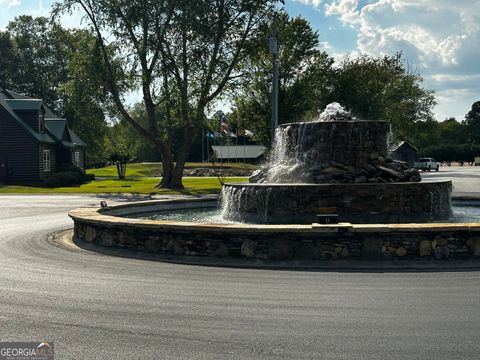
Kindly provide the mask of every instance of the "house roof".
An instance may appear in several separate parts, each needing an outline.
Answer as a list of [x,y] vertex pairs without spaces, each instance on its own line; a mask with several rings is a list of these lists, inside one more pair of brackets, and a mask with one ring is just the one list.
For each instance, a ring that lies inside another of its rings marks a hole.
[[[0,91],[0,97],[2,97],[2,94],[5,99],[9,99],[22,100],[22,99],[33,100],[43,101],[38,99],[34,99],[31,97],[8,90],[4,89]],[[45,117],[48,118],[54,118],[58,116],[47,106],[44,103],[43,105],[45,112]]]
[[38,111],[41,107],[42,109],[43,104],[42,100],[36,99],[5,99],[5,101],[8,105],[9,107],[15,111],[19,110],[20,111],[24,110],[25,111],[31,110]]
[[414,146],[408,142],[406,141],[404,141],[399,144],[399,146],[394,150],[396,151],[402,148],[409,147],[415,151],[419,152],[418,151],[418,149]]
[[[67,147],[77,147],[75,146],[85,147],[86,145],[68,126],[66,119],[60,118],[45,118],[45,127],[57,141],[63,143],[61,144]],[[71,142],[63,140],[63,135],[66,130],[70,136]]]
[[[60,143],[67,147],[86,147],[86,145],[68,126],[66,119],[58,118],[53,111],[44,104],[42,100],[31,98],[25,95],[19,94],[9,90],[0,90],[0,106],[4,107],[7,112],[32,136],[38,141],[45,143]],[[22,120],[15,111],[30,110],[39,110],[42,106],[45,111],[45,128],[48,131],[42,134],[35,131]],[[72,141],[66,141],[62,138],[65,131],[67,131]]]
[[26,132],[36,140],[43,143],[52,143],[50,144],[56,143],[54,139],[46,133],[39,133],[35,131],[22,120],[9,105],[5,99],[0,98],[0,104],[7,112],[20,126],[26,130]]

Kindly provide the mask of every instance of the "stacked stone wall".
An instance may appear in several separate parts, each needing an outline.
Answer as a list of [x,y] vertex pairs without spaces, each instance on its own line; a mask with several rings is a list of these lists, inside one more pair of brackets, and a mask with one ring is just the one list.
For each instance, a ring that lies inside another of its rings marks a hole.
[[136,251],[188,256],[199,256],[229,258],[242,258],[266,260],[311,260],[318,261],[343,259],[390,260],[394,259],[427,260],[467,259],[480,257],[480,224],[424,225],[416,224],[411,227],[391,225],[368,226],[369,227],[346,224],[323,226],[319,225],[305,226],[297,229],[293,227],[281,229],[270,226],[266,229],[229,226],[189,226],[178,223],[153,225],[150,220],[146,223],[127,221],[119,217],[116,223],[110,216],[107,221],[94,221],[73,215],[75,223],[74,232],[75,240],[98,244],[102,246],[124,248]]

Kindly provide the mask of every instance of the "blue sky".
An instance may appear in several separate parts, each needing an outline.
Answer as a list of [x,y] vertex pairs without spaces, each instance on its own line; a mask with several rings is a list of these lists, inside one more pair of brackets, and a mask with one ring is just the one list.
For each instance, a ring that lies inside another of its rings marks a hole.
[[[474,101],[480,101],[480,0],[286,0],[285,8],[291,16],[299,15],[309,20],[313,28],[319,31],[322,49],[337,59],[347,56],[355,56],[366,54],[374,56],[391,55],[401,50],[409,67],[423,76],[425,86],[436,91],[437,106],[435,112],[437,119],[442,120],[447,117],[453,116],[462,120]],[[29,14],[34,16],[47,15],[54,0],[0,0],[0,29],[5,28],[6,24],[17,16],[23,14]],[[69,27],[78,26],[80,19],[78,13],[62,18],[64,25]]]

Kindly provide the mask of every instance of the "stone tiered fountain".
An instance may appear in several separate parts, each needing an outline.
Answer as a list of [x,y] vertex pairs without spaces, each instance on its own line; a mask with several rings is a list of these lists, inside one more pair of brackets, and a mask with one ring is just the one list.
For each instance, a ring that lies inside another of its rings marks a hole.
[[[177,256],[184,261],[191,256],[193,260],[215,258],[214,265],[220,264],[218,257],[228,265],[233,259],[252,261],[245,264],[270,265],[270,260],[282,260],[282,266],[318,266],[322,260],[351,259],[412,259],[471,259],[480,257],[480,224],[474,212],[465,222],[434,222],[449,219],[452,213],[450,197],[452,188],[451,181],[422,182],[419,173],[404,163],[390,159],[388,155],[390,127],[389,123],[380,121],[362,121],[354,119],[335,104],[329,106],[317,121],[282,125],[277,129],[275,142],[270,161],[252,176],[248,184],[226,184],[221,195],[222,208],[217,210],[218,201],[212,198],[158,200],[125,204],[102,208],[83,208],[74,210],[69,213],[75,223],[74,238],[78,245],[111,247],[155,254],[171,262]],[[319,220],[334,219],[337,215],[339,223],[322,224]]]
[[452,214],[450,197],[452,188],[451,181],[422,182],[418,171],[409,167],[406,163],[389,159],[390,123],[383,121],[367,121],[355,119],[336,103],[329,105],[316,121],[280,125],[275,134],[275,140],[270,161],[252,175],[249,184],[226,184],[221,194],[222,215],[226,220],[260,223],[289,223],[306,224],[316,222],[319,214],[337,214],[339,221],[355,223],[389,223],[428,222],[438,220],[447,220]]

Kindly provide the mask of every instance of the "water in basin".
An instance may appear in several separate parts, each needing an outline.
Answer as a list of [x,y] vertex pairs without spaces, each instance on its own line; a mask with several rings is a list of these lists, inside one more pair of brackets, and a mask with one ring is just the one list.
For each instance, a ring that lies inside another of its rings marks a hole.
[[[234,223],[236,222],[225,220],[221,215],[221,210],[214,208],[197,208],[195,209],[167,210],[150,213],[144,213],[131,215],[127,217],[154,220],[160,220],[186,222],[211,223]],[[480,206],[453,205],[453,217],[447,222],[460,223],[480,222]],[[440,223],[444,221],[436,221]]]

